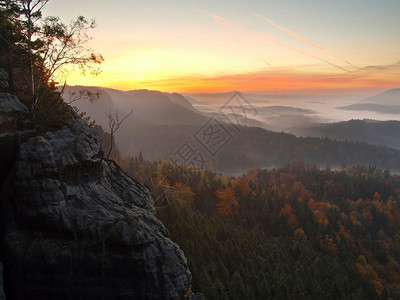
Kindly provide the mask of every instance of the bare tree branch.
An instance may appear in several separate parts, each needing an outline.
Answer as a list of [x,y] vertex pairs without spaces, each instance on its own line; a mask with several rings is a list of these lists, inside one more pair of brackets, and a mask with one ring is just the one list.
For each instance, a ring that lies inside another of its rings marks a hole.
[[104,112],[107,117],[109,122],[110,136],[110,148],[106,158],[108,161],[113,147],[113,143],[115,139],[115,135],[116,131],[120,128],[122,124],[133,112],[133,110],[130,111],[126,116],[119,120],[119,116],[118,111],[115,111],[115,113],[111,113],[111,108],[108,112]]
[[[70,104],[82,100],[88,100],[92,103],[93,103],[100,98],[100,92],[93,92],[87,89],[82,89],[74,91],[69,91],[69,97],[67,101],[65,101],[65,103]],[[64,88],[63,86],[62,93],[64,92]]]

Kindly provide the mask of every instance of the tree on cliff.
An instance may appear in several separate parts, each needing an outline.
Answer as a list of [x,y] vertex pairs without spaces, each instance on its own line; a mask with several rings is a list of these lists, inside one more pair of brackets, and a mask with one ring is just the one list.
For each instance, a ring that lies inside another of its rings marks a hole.
[[20,1],[14,1],[16,9],[20,12],[20,17],[22,20],[23,27],[22,27],[24,39],[23,42],[27,50],[27,56],[29,75],[29,83],[31,94],[33,100],[32,107],[33,111],[37,106],[39,99],[36,93],[35,66],[35,62],[40,59],[36,55],[40,48],[40,39],[35,39],[35,35],[36,35],[40,32],[40,28],[36,25],[42,16],[42,10],[48,2],[48,0],[24,0]]
[[9,1],[0,0],[0,69],[2,77],[2,84],[6,85],[10,88],[14,88],[14,80],[13,76],[15,67],[17,66],[23,55],[22,49],[19,46],[23,38],[22,33],[22,25],[18,18],[19,13],[14,5]]
[[[66,78],[65,72],[76,66],[84,73],[89,72],[97,75],[100,71],[98,67],[103,61],[103,57],[99,54],[94,53],[87,45],[90,38],[86,31],[95,27],[95,21],[80,16],[68,25],[62,23],[58,17],[48,17],[42,20],[42,11],[49,0],[1,0],[0,5],[1,26],[0,33],[0,66],[7,64],[9,89],[16,89],[24,92],[30,99],[30,106],[33,111],[37,110],[45,92],[46,87],[55,86],[60,76]],[[18,86],[14,85],[13,77],[16,69],[20,71],[17,76],[23,77],[18,80]],[[16,55],[18,59],[18,65],[15,59]]]
[[108,119],[110,132],[110,147],[106,157],[107,161],[109,159],[113,149],[113,145],[115,145],[115,134],[119,129],[124,121],[132,115],[133,111],[132,109],[127,115],[122,118],[119,117],[119,113],[116,110],[113,114],[110,109],[109,111],[105,113]]

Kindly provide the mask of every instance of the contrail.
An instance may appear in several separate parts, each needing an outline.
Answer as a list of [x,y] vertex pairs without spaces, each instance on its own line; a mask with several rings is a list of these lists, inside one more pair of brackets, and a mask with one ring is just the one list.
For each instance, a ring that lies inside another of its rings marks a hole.
[[257,13],[253,13],[254,15],[263,19],[268,22],[275,27],[290,34],[291,35],[301,40],[318,49],[323,51],[327,51],[326,49],[317,45],[313,43],[307,39],[297,34],[290,30],[279,25],[275,23],[269,19]]
[[235,24],[231,23],[223,17],[212,14],[209,15],[212,16],[216,22],[228,30],[237,37],[239,38],[237,35],[231,28],[232,27],[250,34],[255,34],[262,38],[266,39],[275,44],[293,51],[307,56],[316,60],[318,60],[332,66],[347,72],[351,72],[350,71],[340,66],[330,62],[326,60],[298,49],[292,47],[264,34],[255,33]]
[[358,70],[383,70],[392,69],[396,69],[400,68],[400,60],[399,62],[392,64],[383,65],[367,66],[360,69]]
[[252,14],[256,16],[263,19],[275,27],[295,37],[300,40],[304,41],[305,42],[311,46],[322,51],[324,51],[332,55],[350,65],[358,69],[360,69],[359,67],[344,59],[338,56],[324,48],[313,43],[307,39],[299,35],[292,31],[277,24],[271,20],[257,13]]

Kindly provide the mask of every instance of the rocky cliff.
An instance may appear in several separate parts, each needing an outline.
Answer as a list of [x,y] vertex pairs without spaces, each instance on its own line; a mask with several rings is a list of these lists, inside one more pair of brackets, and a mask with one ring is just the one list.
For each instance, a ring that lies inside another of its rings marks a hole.
[[98,135],[90,131],[85,122],[77,117],[60,130],[39,135],[26,120],[27,109],[12,95],[0,94],[0,176],[2,192],[0,196],[1,240],[0,249],[4,272],[4,285],[7,299],[181,299],[189,288],[191,277],[184,254],[168,237],[168,231],[154,216],[153,200],[146,187],[136,182],[115,167],[102,160],[102,152]]

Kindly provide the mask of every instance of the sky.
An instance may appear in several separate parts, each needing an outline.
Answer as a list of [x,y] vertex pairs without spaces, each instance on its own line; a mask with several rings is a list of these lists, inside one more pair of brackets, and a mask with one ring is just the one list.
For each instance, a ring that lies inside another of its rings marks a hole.
[[165,0],[161,1],[95,0],[50,0],[44,11],[44,16],[55,15],[66,23],[80,15],[96,19],[97,27],[89,32],[92,37],[90,47],[104,56],[105,60],[102,66],[102,73],[96,77],[84,76],[77,70],[71,70],[67,80],[69,85],[97,85],[125,90],[146,89],[187,93],[213,93],[237,90],[245,92],[290,94],[313,93],[341,93],[377,91],[400,87],[400,0],[252,0]]

